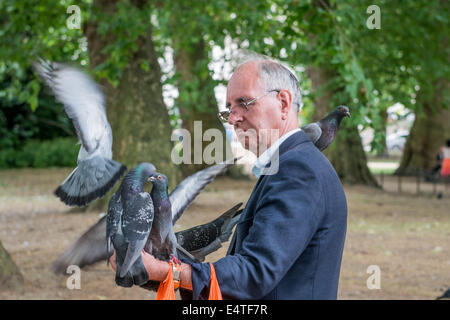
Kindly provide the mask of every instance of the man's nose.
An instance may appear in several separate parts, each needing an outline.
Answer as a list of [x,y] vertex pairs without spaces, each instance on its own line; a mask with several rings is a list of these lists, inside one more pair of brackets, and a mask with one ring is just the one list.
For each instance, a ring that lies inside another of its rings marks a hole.
[[244,121],[243,120],[243,115],[237,112],[230,112],[229,119],[228,117],[228,122],[230,125],[234,125],[238,122]]

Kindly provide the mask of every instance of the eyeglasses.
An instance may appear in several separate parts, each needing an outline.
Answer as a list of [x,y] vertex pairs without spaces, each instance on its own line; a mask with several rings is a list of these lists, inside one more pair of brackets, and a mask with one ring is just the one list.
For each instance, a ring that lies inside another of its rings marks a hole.
[[234,116],[236,116],[237,111],[235,110],[239,109],[244,113],[248,111],[248,107],[253,103],[259,99],[267,95],[272,92],[276,92],[278,93],[282,90],[275,89],[267,91],[265,94],[254,98],[250,100],[245,102],[245,101],[241,102],[235,107],[231,109],[219,112],[217,115],[219,119],[223,122],[227,123],[231,113]]

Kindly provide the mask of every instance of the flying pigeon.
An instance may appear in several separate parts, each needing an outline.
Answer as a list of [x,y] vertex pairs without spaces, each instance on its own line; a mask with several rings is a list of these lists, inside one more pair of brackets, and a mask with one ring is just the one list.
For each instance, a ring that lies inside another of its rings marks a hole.
[[334,140],[336,136],[341,121],[345,116],[350,117],[350,112],[348,107],[344,106],[338,106],[334,111],[329,114],[324,118],[317,122],[311,123],[306,125],[301,128],[320,151],[322,151],[328,147]]
[[116,276],[116,284],[123,286],[128,287],[138,283],[142,284],[148,281],[148,275],[144,267],[141,256],[142,251],[146,245],[149,235],[152,229],[152,225],[156,220],[153,200],[150,194],[144,191],[144,183],[150,180],[156,169],[151,163],[141,163],[137,167],[130,170],[124,178],[119,188],[110,199],[108,207],[106,230],[106,236],[108,251],[110,251],[111,241],[115,249],[117,269]]
[[[82,267],[106,260],[112,253],[112,248],[107,248],[106,243],[106,216],[103,216],[64,251],[51,266],[54,273],[65,273],[68,265],[77,265],[82,268]],[[223,162],[199,171],[192,175],[186,178],[170,193],[169,198],[171,203],[172,219],[172,223],[175,224],[182,214],[193,201],[200,192],[218,175],[224,173],[233,162]]]
[[[243,203],[239,203],[211,222],[201,225],[176,233],[177,241],[179,245],[187,251],[200,262],[204,261],[206,256],[222,247],[222,243],[228,241],[232,233],[232,230],[239,220],[243,209],[239,209]],[[182,257],[189,260],[191,257]]]
[[116,161],[112,160],[112,132],[106,116],[104,96],[99,87],[87,74],[76,68],[62,63],[47,62],[41,59],[33,64],[35,69],[51,90],[55,96],[64,106],[65,112],[72,121],[81,144],[77,162],[77,166],[55,191],[55,195],[68,205],[85,206],[94,200],[106,194],[115,184],[126,170],[125,166]]

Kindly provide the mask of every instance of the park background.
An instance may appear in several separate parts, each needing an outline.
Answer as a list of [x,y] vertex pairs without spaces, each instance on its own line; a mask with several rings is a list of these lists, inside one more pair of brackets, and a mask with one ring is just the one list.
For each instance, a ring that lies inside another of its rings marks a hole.
[[[113,271],[102,263],[81,270],[81,290],[69,290],[66,285],[69,274],[52,274],[50,263],[105,212],[106,200],[98,201],[83,209],[67,207],[52,194],[54,190],[75,166],[79,147],[74,128],[62,108],[34,73],[30,64],[38,57],[76,65],[91,74],[101,85],[106,97],[106,107],[114,138],[113,157],[130,168],[143,161],[150,162],[169,177],[171,189],[185,177],[203,168],[205,164],[174,165],[170,156],[173,148],[172,133],[185,129],[193,134],[194,121],[202,121],[203,129],[218,128],[228,142],[224,127],[216,117],[217,112],[224,109],[226,83],[234,67],[250,55],[262,54],[282,61],[296,72],[302,89],[304,106],[299,116],[302,125],[320,119],[338,105],[348,105],[352,116],[343,120],[337,139],[324,153],[334,166],[344,186],[349,208],[348,227],[339,288],[339,299],[434,299],[450,287],[450,191],[447,181],[432,172],[439,149],[450,136],[448,36],[449,32],[449,5],[447,1],[429,0],[403,1],[261,0],[187,1],[29,1],[0,1],[0,299],[151,299],[155,296],[140,288],[125,289],[115,286]],[[190,207],[176,226],[180,230],[209,221],[239,201],[246,201],[256,180],[250,176],[249,165],[235,167],[209,185]],[[379,289],[368,289],[368,266],[379,266],[381,283]],[[225,247],[209,256],[208,261],[215,261],[226,253]]]

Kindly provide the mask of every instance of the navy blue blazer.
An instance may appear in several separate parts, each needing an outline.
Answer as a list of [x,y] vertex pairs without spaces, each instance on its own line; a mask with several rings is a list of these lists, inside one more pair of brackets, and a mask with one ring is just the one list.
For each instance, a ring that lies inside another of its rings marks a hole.
[[[224,299],[336,299],[347,221],[347,203],[341,182],[329,161],[313,144],[305,133],[301,131],[292,135],[282,143],[279,149],[279,172],[273,175],[262,175],[257,182],[236,227],[227,255],[214,263],[218,281]],[[193,299],[208,299],[210,279],[210,268],[208,263],[193,263],[192,268]]]

